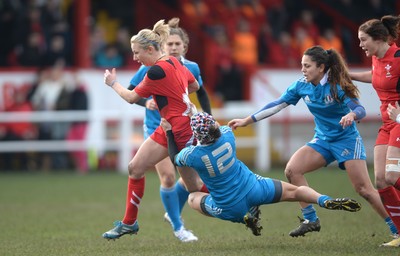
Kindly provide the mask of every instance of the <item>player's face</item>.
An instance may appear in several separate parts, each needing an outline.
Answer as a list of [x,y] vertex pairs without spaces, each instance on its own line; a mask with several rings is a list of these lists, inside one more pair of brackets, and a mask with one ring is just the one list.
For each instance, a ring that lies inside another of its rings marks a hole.
[[367,57],[372,57],[370,56],[376,55],[379,48],[379,46],[375,40],[373,40],[373,38],[366,33],[362,31],[359,31],[358,33],[358,37],[360,41],[359,45],[365,53]]
[[151,60],[151,56],[148,49],[144,49],[137,43],[132,43],[131,46],[133,56],[133,60],[138,62],[146,66],[150,66],[154,64],[154,61]]
[[164,46],[164,50],[169,56],[173,56],[177,58],[180,58],[180,56],[184,55],[184,51],[185,49],[184,44],[180,36],[178,35],[170,35],[167,40]]
[[317,63],[316,62],[311,60],[311,57],[307,55],[303,55],[301,63],[302,67],[301,70],[307,82],[310,82],[315,85],[318,85],[324,75],[324,65],[320,65],[320,67],[317,67]]

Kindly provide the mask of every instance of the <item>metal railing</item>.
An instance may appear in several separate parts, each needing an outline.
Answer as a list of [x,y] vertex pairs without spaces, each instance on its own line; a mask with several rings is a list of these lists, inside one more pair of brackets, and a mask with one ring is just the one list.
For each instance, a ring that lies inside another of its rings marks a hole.
[[[87,135],[84,141],[50,140],[1,141],[0,142],[0,152],[49,152],[60,151],[93,150],[99,155],[106,151],[118,151],[118,169],[123,172],[127,172],[126,167],[132,156],[132,152],[140,146],[143,141],[133,141],[131,140],[133,130],[142,129],[143,111],[102,111],[90,110],[88,111],[49,111],[27,112],[0,112],[0,123],[27,122],[37,123],[44,122],[65,122],[88,121],[88,127]],[[237,137],[237,148],[255,148],[254,162],[257,169],[267,171],[270,167],[269,136],[269,123],[265,121],[254,124],[255,136],[243,136]],[[240,106],[221,109],[213,109],[213,114],[216,119],[228,119],[247,116],[254,109],[246,107]],[[106,134],[107,124],[110,119],[119,123],[118,139],[108,139]]]

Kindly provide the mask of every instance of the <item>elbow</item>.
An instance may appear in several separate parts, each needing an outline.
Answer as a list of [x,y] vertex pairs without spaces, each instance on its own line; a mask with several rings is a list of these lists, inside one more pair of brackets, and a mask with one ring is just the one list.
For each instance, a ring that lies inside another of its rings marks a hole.
[[132,99],[127,99],[126,101],[130,104],[132,104],[137,103]]
[[353,111],[355,113],[356,117],[355,119],[357,120],[361,120],[362,119],[366,116],[366,112],[364,107],[361,107],[357,108],[357,109]]
[[364,111],[361,115],[357,117],[357,120],[361,120],[362,119],[366,116],[366,112]]
[[128,103],[133,104],[137,102],[138,102],[138,101],[140,98],[135,97],[131,95],[128,95],[125,99]]

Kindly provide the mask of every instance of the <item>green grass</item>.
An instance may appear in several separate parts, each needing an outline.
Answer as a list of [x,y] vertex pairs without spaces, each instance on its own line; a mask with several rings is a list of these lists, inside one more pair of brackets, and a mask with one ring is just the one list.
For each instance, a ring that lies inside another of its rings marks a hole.
[[[361,201],[363,208],[360,212],[352,213],[322,209],[317,206],[318,214],[321,220],[322,228],[320,232],[308,234],[304,237],[296,238],[289,237],[288,232],[299,224],[297,217],[300,213],[298,203],[283,203],[262,206],[262,236],[255,237],[243,225],[205,217],[186,207],[183,213],[186,227],[194,231],[199,238],[199,242],[186,244],[180,242],[173,236],[170,226],[161,219],[164,213],[159,197],[159,182],[155,173],[149,172],[146,177],[146,192],[142,202],[139,214],[140,231],[137,236],[125,236],[115,241],[106,241],[100,235],[112,227],[112,221],[123,218],[127,176],[114,173],[95,173],[84,176],[67,173],[39,174],[17,173],[0,173],[0,255],[83,255],[87,256],[114,255],[299,255],[398,255],[398,248],[378,248],[379,244],[390,239],[388,228],[370,206],[353,191],[345,172],[328,168],[307,176],[310,185],[321,192],[336,197],[349,196]],[[266,174],[271,177],[284,179],[281,169]]]

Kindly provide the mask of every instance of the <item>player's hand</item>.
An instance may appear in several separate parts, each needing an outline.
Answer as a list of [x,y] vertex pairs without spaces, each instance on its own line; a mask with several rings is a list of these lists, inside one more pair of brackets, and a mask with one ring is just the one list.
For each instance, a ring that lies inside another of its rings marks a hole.
[[160,126],[162,127],[165,132],[172,129],[172,127],[170,123],[164,118],[161,118]]
[[146,102],[146,108],[150,110],[158,110],[158,108],[154,100],[155,99],[148,99]]
[[355,117],[355,113],[351,112],[350,113],[342,117],[339,123],[342,127],[344,129],[349,126],[354,122]]
[[234,119],[230,121],[229,121],[227,125],[233,130],[234,130],[238,127],[245,127],[247,125],[245,120],[247,119]]
[[111,71],[111,72],[107,69],[105,70],[104,75],[104,83],[109,86],[112,87],[116,81],[116,70],[114,67]]
[[190,103],[190,110],[189,117],[190,117],[198,113],[197,109],[195,105],[195,103],[194,105],[191,101]]
[[395,121],[396,121],[397,116],[400,114],[400,107],[398,102],[396,101],[394,106],[389,103],[388,105],[387,112],[389,116],[389,118]]

